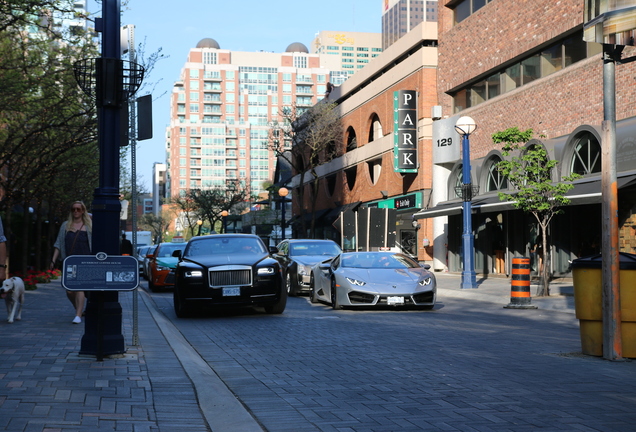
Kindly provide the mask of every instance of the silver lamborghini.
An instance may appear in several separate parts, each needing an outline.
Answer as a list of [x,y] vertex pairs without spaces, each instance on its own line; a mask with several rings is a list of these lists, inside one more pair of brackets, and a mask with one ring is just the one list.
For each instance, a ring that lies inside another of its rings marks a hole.
[[341,254],[330,260],[324,261],[314,266],[312,272],[310,299],[312,303],[321,302],[330,303],[335,310],[345,307],[367,307],[376,306],[433,309],[436,299],[436,280],[428,265],[421,265],[416,261],[404,254],[388,252],[350,252]]

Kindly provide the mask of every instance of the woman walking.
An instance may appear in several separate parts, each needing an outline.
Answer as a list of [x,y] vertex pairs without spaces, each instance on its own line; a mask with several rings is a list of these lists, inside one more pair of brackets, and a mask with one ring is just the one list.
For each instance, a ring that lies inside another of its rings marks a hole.
[[[58,258],[63,261],[67,256],[74,255],[90,255],[92,248],[92,220],[87,211],[86,207],[82,201],[75,201],[71,206],[69,217],[61,226],[55,243],[53,256],[49,268],[53,268]],[[77,324],[81,323],[85,300],[85,293],[82,291],[72,291],[66,290],[67,296],[75,308],[76,316],[71,323]]]

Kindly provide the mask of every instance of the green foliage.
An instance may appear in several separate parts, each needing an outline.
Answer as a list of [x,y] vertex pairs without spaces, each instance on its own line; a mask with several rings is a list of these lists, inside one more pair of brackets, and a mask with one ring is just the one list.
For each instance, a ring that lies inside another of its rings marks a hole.
[[[542,250],[547,252],[547,229],[553,217],[561,213],[561,207],[568,205],[571,201],[565,197],[566,193],[574,187],[570,182],[579,177],[576,173],[562,177],[563,182],[554,182],[552,176],[553,171],[559,162],[550,159],[546,149],[540,144],[525,145],[533,136],[532,128],[521,132],[516,126],[492,135],[493,143],[502,144],[502,154],[508,158],[497,163],[497,169],[507,180],[511,188],[511,192],[499,192],[499,198],[503,201],[512,201],[514,207],[533,215],[539,224],[542,237]],[[537,296],[549,295],[549,275],[547,261],[544,256],[541,271],[541,282]]]
[[[500,161],[497,165],[497,169],[508,181],[512,188],[512,192],[499,192],[500,199],[514,201],[513,206],[524,211],[550,217],[561,212],[560,207],[568,205],[570,201],[564,195],[574,187],[571,183],[553,183],[552,174],[558,162],[549,158],[546,150],[542,145],[536,144],[524,147],[525,143],[532,139],[533,133],[532,128],[522,132],[516,126],[492,135],[493,143],[502,144],[502,155],[511,158]],[[571,182],[580,176],[573,174],[562,178],[564,182]]]

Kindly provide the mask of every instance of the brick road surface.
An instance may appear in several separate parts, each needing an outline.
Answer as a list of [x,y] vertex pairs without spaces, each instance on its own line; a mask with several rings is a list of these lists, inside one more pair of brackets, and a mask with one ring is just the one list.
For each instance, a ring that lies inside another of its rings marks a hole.
[[[13,432],[32,431],[230,431],[263,430],[274,431],[522,431],[539,428],[548,431],[634,431],[636,422],[636,362],[612,362],[581,354],[577,320],[572,312],[570,295],[532,301],[541,306],[535,310],[504,309],[510,291],[506,279],[482,281],[478,290],[457,290],[457,275],[440,275],[439,305],[432,311],[334,311],[325,305],[311,305],[305,297],[291,298],[284,315],[270,316],[256,311],[216,315],[202,314],[188,320],[175,319],[171,293],[139,294],[139,346],[132,346],[132,293],[120,293],[127,353],[121,358],[108,358],[98,363],[94,357],[78,355],[84,325],[71,325],[72,309],[58,280],[28,292],[22,321],[11,324],[0,322],[0,429]],[[570,293],[567,284],[555,284],[555,292]]]
[[[459,286],[459,278],[441,275],[439,305],[432,312],[335,310],[325,305],[311,305],[305,297],[290,298],[287,310],[280,316],[248,313],[211,316],[205,314],[181,321],[173,316],[170,294],[155,296],[158,308],[172,319],[187,339],[268,431],[410,431],[433,430],[462,431],[521,431],[539,429],[550,431],[634,431],[636,422],[636,362],[612,362],[580,354],[579,324],[569,308],[571,298],[536,299],[544,308],[525,310],[503,308],[510,300],[510,281],[503,279],[463,294],[451,286]],[[572,292],[563,284],[555,283],[554,292]]]

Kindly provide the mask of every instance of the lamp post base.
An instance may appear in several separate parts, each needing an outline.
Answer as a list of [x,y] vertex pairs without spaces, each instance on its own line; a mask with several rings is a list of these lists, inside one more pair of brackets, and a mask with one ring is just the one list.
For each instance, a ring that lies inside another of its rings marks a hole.
[[466,271],[462,272],[460,289],[475,289],[479,287],[477,287],[476,278],[476,272]]

